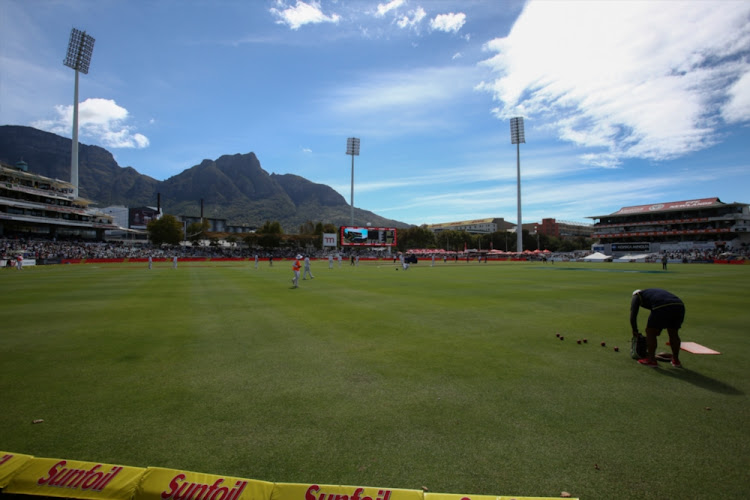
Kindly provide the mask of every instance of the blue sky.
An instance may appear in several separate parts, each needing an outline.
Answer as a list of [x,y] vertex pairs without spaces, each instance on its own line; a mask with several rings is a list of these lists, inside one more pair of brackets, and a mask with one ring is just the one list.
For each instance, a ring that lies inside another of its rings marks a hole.
[[361,154],[354,159],[354,206],[413,225],[499,216],[516,223],[516,147],[510,143],[509,117],[524,116],[526,144],[521,145],[523,223],[547,219],[592,222],[586,217],[611,213],[624,206],[718,196],[722,201],[750,203],[750,1],[629,1],[315,0],[0,0],[0,123],[32,126],[71,137],[74,71],[63,65],[71,28],[85,30],[96,39],[89,74],[80,76],[80,142],[108,148],[119,163],[162,181],[204,160],[230,154],[254,152],[268,173],[292,173],[332,187],[350,201],[351,157],[345,154],[347,137],[361,138]]

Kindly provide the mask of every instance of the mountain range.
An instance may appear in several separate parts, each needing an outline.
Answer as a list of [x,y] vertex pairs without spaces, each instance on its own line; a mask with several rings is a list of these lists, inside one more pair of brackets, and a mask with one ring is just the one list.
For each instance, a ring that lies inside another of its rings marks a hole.
[[[157,193],[163,212],[175,215],[200,216],[202,199],[205,217],[226,219],[228,224],[258,227],[269,221],[278,221],[287,233],[294,233],[306,222],[340,225],[351,225],[351,207],[340,194],[328,186],[315,183],[294,174],[270,174],[262,168],[260,162],[254,153],[224,155],[214,160],[205,160],[168,179],[161,181],[140,173],[133,167],[120,167],[110,152],[103,148],[79,143],[79,195],[100,207],[119,205],[134,207],[157,205]],[[27,126],[5,125],[0,127],[0,161],[11,166],[22,160],[28,164],[29,171],[43,176],[69,181],[72,140]],[[354,207],[354,224],[406,228],[409,224],[384,218],[372,212]]]

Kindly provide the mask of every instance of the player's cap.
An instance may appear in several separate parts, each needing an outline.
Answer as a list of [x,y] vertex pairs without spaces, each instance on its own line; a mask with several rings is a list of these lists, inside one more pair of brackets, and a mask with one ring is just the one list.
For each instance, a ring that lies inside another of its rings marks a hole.
[[298,254],[296,257],[297,259],[301,259],[303,258],[302,255]]
[[633,291],[632,295],[635,295],[641,292],[641,290],[639,289],[637,289]]

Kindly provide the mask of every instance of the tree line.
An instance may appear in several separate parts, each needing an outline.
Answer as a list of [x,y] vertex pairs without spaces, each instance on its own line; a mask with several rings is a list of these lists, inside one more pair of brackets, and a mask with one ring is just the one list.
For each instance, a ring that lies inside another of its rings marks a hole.
[[[440,249],[460,252],[465,249],[515,251],[517,242],[515,233],[500,231],[488,234],[474,234],[463,231],[448,230],[435,233],[424,225],[397,230],[397,249],[403,253],[413,249]],[[278,221],[267,221],[254,232],[240,236],[231,234],[221,238],[231,243],[237,243],[241,241],[249,247],[270,250],[282,248],[322,248],[322,234],[327,233],[339,233],[339,228],[335,224],[309,221],[301,225],[297,234],[285,234]],[[183,230],[183,223],[173,216],[168,214],[148,223],[147,230],[149,239],[154,245],[169,244],[177,244],[186,239],[192,242],[208,240],[218,245],[219,236],[208,231],[209,225],[208,221],[190,224]],[[522,236],[523,249],[528,250],[548,250],[554,252],[567,252],[577,250],[590,249],[594,240],[584,237],[560,238],[543,234],[531,234],[524,229]]]

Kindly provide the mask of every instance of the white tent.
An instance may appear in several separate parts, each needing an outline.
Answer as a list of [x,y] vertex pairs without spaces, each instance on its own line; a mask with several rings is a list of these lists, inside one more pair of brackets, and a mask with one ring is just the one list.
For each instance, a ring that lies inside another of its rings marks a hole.
[[612,261],[612,256],[607,256],[599,252],[598,252],[591,254],[583,258],[583,261],[588,262],[603,262]]

